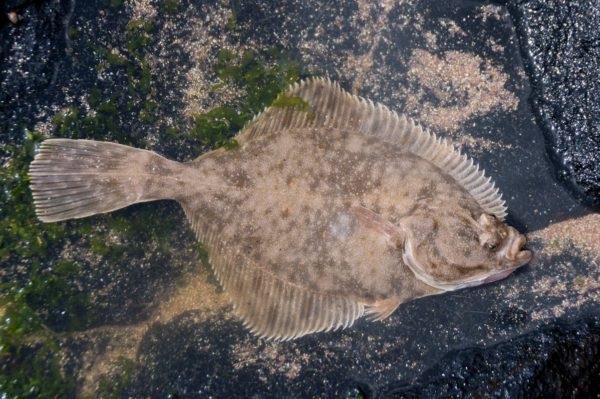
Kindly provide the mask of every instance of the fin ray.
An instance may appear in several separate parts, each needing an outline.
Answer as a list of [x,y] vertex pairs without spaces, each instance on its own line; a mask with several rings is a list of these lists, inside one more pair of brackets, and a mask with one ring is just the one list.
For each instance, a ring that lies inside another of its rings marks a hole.
[[44,141],[31,164],[28,173],[31,180],[30,185],[38,218],[44,222],[54,222],[74,218],[79,218],[112,211],[135,203],[162,198],[148,189],[148,187],[160,180],[161,176],[154,174],[151,168],[159,168],[163,171],[176,164],[152,152],[109,142],[102,142],[86,140],[50,139]]
[[391,297],[376,302],[368,306],[365,312],[369,320],[374,321],[381,321],[385,319],[391,315],[398,307],[402,302],[401,298],[395,297]]
[[[310,105],[310,112],[282,107],[269,107],[253,119],[237,137],[240,144],[264,132],[304,127],[325,127],[360,131],[365,134],[377,136],[388,142],[399,146],[431,162],[450,175],[477,200],[483,210],[494,215],[502,221],[508,213],[500,192],[496,193],[489,201],[482,202],[477,194],[486,192],[493,187],[492,181],[486,177],[485,171],[469,158],[463,155],[450,144],[419,126],[411,119],[397,113],[384,106],[346,92],[338,84],[322,78],[310,78],[294,84],[279,96],[300,97]],[[289,111],[293,111],[293,117],[289,116]]]
[[231,254],[227,249],[227,244],[220,238],[220,234],[210,225],[210,221],[202,219],[201,212],[191,211],[185,201],[182,201],[183,208],[199,240],[205,244],[209,252],[211,265],[218,281],[230,298],[234,306],[234,311],[254,334],[266,338],[284,341],[297,338],[310,333],[338,329],[343,326],[349,326],[363,314],[365,305],[344,297],[330,293],[321,293],[287,282],[247,257],[242,253]]

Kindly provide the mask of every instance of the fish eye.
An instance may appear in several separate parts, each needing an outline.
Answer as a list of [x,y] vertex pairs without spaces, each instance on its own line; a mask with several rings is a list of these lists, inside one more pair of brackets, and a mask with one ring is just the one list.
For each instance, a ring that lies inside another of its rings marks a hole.
[[491,251],[495,251],[497,248],[498,244],[494,242],[486,242],[484,245],[485,248]]

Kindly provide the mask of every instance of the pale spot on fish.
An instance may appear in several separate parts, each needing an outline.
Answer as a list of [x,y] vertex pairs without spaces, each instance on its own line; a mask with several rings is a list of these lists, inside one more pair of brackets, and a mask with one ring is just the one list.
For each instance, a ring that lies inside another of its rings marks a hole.
[[329,230],[331,235],[338,240],[343,241],[353,234],[355,227],[355,223],[353,217],[347,213],[343,212],[336,216],[329,226]]
[[347,151],[354,153],[361,152],[363,149],[364,145],[364,141],[361,137],[353,135],[350,135],[347,140],[346,147]]

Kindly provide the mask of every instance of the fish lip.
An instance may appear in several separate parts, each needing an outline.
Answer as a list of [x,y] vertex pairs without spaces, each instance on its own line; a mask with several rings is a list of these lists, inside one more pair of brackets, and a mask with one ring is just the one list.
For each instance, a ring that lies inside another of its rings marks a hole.
[[517,268],[521,267],[530,262],[533,256],[533,254],[531,250],[521,250],[517,255],[514,261],[516,261],[516,268]]
[[509,238],[504,248],[500,253],[501,257],[515,268],[520,267],[528,263],[531,259],[533,254],[530,250],[524,250],[522,249],[526,242],[526,238],[515,229],[511,227],[510,229]]

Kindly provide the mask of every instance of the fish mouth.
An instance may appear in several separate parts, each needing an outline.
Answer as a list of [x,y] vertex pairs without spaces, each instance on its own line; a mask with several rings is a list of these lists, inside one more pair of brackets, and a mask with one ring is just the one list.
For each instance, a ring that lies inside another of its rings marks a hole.
[[501,262],[507,264],[512,267],[513,270],[526,264],[532,259],[532,252],[529,250],[524,250],[522,249],[526,242],[525,236],[518,233],[516,229],[509,227],[509,234],[505,244],[498,254],[501,259]]
[[501,262],[508,265],[508,268],[491,274],[483,278],[477,280],[470,283],[471,286],[476,285],[485,284],[501,280],[506,278],[516,270],[529,262],[532,257],[532,252],[529,250],[524,250],[522,249],[526,242],[525,236],[518,233],[516,229],[509,227],[509,235],[505,245],[503,247],[499,252],[499,257],[501,258]]
[[525,236],[518,233],[516,229],[509,227],[509,235],[503,248],[500,250],[498,255],[502,263],[508,266],[506,269],[494,272],[486,276],[475,279],[458,285],[458,288],[465,288],[495,282],[506,278],[516,270],[529,262],[532,257],[532,252],[529,250],[524,250],[522,249],[526,242]]

